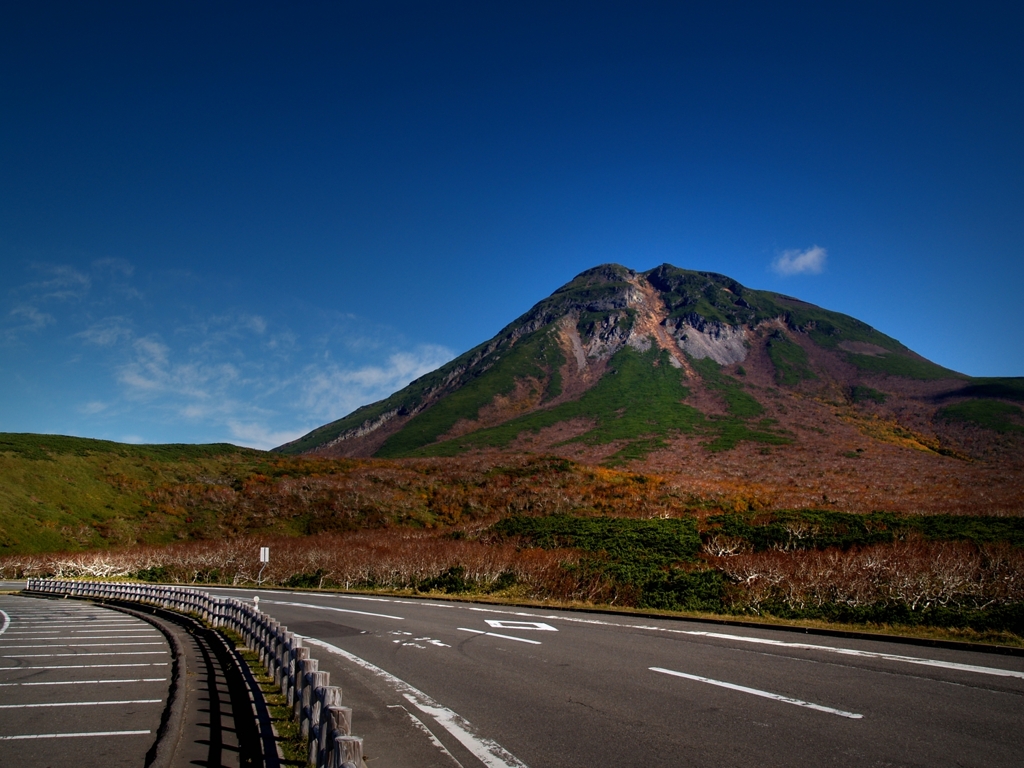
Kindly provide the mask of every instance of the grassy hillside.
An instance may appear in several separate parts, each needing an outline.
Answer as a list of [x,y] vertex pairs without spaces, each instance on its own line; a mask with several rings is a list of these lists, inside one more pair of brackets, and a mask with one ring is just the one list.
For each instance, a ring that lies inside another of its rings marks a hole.
[[156,543],[187,537],[192,522],[186,514],[153,505],[152,490],[166,485],[216,479],[223,483],[259,463],[264,453],[226,444],[204,445],[132,445],[63,436],[0,433],[0,552],[30,552],[110,546],[144,541]]
[[610,459],[612,464],[643,457],[652,450],[663,445],[665,437],[675,433],[697,433],[708,437],[708,447],[714,450],[728,449],[743,440],[777,444],[788,442],[787,436],[778,433],[769,420],[751,421],[764,410],[736,381],[720,374],[718,365],[709,359],[692,362],[708,386],[721,392],[727,404],[728,416],[709,417],[684,402],[689,393],[682,372],[671,365],[667,353],[652,346],[648,351],[642,353],[626,346],[611,358],[608,371],[597,384],[578,399],[516,418],[497,426],[432,445],[409,443],[409,456],[454,456],[473,448],[504,447],[523,433],[534,432],[574,418],[590,421],[595,426],[570,442],[601,445],[622,441],[623,445]]

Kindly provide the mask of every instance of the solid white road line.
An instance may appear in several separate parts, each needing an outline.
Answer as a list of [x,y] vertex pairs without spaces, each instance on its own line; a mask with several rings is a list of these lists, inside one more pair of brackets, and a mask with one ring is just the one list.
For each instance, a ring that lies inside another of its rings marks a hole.
[[0,610],[0,615],[4,618],[1,626],[0,624],[0,636],[7,630],[10,625],[11,620],[8,614],[2,610]]
[[879,659],[991,675],[1024,679],[1024,671],[1011,670],[950,662],[917,657],[801,643],[791,643],[763,638],[749,637],[720,633],[690,631],[686,634],[699,635],[722,639],[774,646],[828,652],[850,656]]
[[45,670],[68,669],[118,668],[127,668],[157,666],[168,666],[168,662],[139,662],[141,663],[119,664],[77,665],[53,665],[21,667],[0,667],[0,672],[5,671],[24,671]]
[[117,705],[143,704],[162,703],[163,699],[151,699],[149,700],[98,701],[86,702],[45,703],[27,704],[20,704],[0,705],[0,709],[50,708],[63,707],[90,706]]
[[312,638],[304,638],[305,643],[316,645],[343,657],[385,680],[421,711],[429,715],[461,743],[488,768],[528,768],[525,764],[493,740],[476,733],[474,726],[455,712],[441,705],[423,692],[388,672],[334,645]]
[[437,737],[422,721],[409,711],[402,705],[394,704],[396,705],[387,705],[387,708],[398,708],[403,710],[412,721],[415,727],[426,735],[433,745],[449,758],[459,768],[463,768],[462,764],[458,761]]
[[61,654],[6,654],[0,658],[44,658],[67,657],[108,656],[147,655],[167,655],[168,651],[133,651],[111,652],[59,653]]
[[458,630],[463,631],[506,639],[517,641],[530,644],[543,644],[539,641],[531,640],[507,635],[468,628],[459,627]]
[[140,643],[56,643],[46,645],[0,645],[0,651],[10,649],[32,649],[53,648],[76,647],[128,647],[141,646],[162,645],[162,642],[142,642]]
[[[864,658],[871,658],[989,675],[1024,679],[1024,671],[965,664],[925,658],[805,643],[798,643],[725,633],[694,630],[681,630],[651,625],[629,624],[592,619],[473,607],[466,607],[467,610],[491,613],[503,613],[509,615],[563,621],[580,624],[649,631],[690,636],[707,637],[729,641],[766,645],[774,647],[817,651]],[[881,638],[876,642],[885,642]]]
[[155,630],[130,630],[93,633],[81,635],[79,634],[59,633],[58,637],[22,637],[17,639],[23,641],[59,640],[63,639],[74,640],[108,639],[122,637],[133,640],[141,639],[145,639],[149,636],[160,636],[160,633]]
[[334,607],[290,602],[265,600],[264,603],[269,604],[283,605],[295,607],[301,607],[314,609],[340,612],[375,617],[385,618],[399,620],[404,620],[404,617],[346,609]]
[[24,740],[85,737],[108,736],[139,735],[151,734],[151,730],[129,730],[127,731],[89,732],[75,733],[59,733],[27,735],[0,736],[0,740]]
[[6,683],[0,683],[0,687],[17,686],[35,686],[68,685],[103,684],[116,683],[165,682],[167,678],[142,678],[140,679],[120,679],[98,680],[62,681],[38,682]]
[[721,687],[799,706],[840,716],[851,719],[862,719],[863,715],[844,711],[765,691],[703,677],[657,667],[649,667],[650,670],[664,674],[710,684]]
[[[1024,679],[1024,671],[965,664],[925,658],[804,643],[795,643],[777,640],[724,633],[693,630],[682,630],[650,625],[632,624],[547,614],[463,605],[456,606],[435,604],[441,607],[456,607],[471,611],[522,617],[563,621],[573,623],[694,636],[701,636],[730,641],[767,645],[777,647],[816,651],[856,657],[877,659],[987,675]],[[355,600],[370,600],[380,602],[412,602],[390,599],[338,594],[331,595],[325,594],[317,597],[331,597]],[[416,601],[415,604],[423,606],[432,604]],[[308,606],[306,607],[325,608],[322,606]],[[876,642],[885,642],[881,638]]]

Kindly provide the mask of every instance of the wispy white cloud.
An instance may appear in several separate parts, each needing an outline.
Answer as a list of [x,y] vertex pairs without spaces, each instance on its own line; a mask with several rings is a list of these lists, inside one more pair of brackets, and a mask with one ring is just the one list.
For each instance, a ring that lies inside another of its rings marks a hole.
[[78,407],[79,412],[85,415],[90,416],[98,414],[108,409],[108,404],[100,401],[91,401]]
[[329,420],[343,416],[360,406],[386,397],[421,376],[437,368],[455,357],[449,349],[438,345],[422,345],[410,352],[400,352],[392,354],[385,365],[371,365],[350,369],[334,365],[326,368],[311,367],[307,369],[301,402],[304,408],[310,415]]
[[230,442],[239,443],[248,447],[268,450],[299,438],[308,431],[304,429],[282,430],[272,430],[260,423],[248,423],[232,420],[227,423],[232,435]]
[[35,270],[43,274],[43,279],[27,283],[19,289],[20,293],[29,295],[36,301],[47,300],[63,301],[83,298],[89,291],[92,281],[89,276],[71,266],[65,265],[35,265]]
[[95,323],[85,330],[74,334],[72,338],[80,338],[88,343],[103,347],[113,346],[122,341],[132,340],[133,334],[130,322],[126,317],[117,316],[107,318]]
[[[117,377],[133,397],[148,397],[159,395],[206,401],[222,393],[241,378],[238,369],[232,363],[210,362],[199,360],[187,360],[183,362],[171,361],[172,349],[156,336],[134,339],[132,346],[134,353],[133,359],[121,367]],[[198,415],[182,409],[181,414],[190,418]]]
[[56,322],[54,317],[47,313],[41,311],[35,307],[30,305],[19,305],[10,310],[9,317],[12,318],[15,324],[10,330],[15,332],[22,331],[38,331]]
[[779,274],[787,276],[799,274],[818,274],[823,271],[827,258],[827,249],[815,245],[805,250],[786,250],[775,259],[772,265],[773,270]]

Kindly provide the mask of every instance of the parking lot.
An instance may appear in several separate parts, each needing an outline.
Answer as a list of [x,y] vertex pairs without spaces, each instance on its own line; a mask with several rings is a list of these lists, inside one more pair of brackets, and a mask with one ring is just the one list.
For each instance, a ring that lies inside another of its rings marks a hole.
[[73,764],[81,768],[96,766],[141,766],[155,741],[168,693],[173,661],[165,635],[145,621],[120,612],[77,601],[36,599],[0,594],[0,765],[27,768]]

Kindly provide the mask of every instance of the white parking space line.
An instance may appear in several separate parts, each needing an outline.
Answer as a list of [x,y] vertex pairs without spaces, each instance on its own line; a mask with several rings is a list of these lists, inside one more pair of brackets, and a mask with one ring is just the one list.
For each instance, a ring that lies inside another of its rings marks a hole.
[[816,704],[770,692],[712,679],[657,667],[649,667],[651,671],[705,683],[724,688],[807,708],[851,719],[862,719],[863,715]]
[[289,602],[265,600],[260,602],[268,604],[272,604],[332,611],[376,617],[399,620],[404,620],[404,617],[346,609],[335,607]]
[[163,699],[150,699],[146,700],[97,701],[85,702],[44,703],[26,704],[9,704],[0,705],[0,709],[52,708],[63,707],[94,706],[121,705],[162,703]]
[[38,682],[6,683],[0,683],[0,687],[19,686],[42,686],[65,685],[78,685],[97,684],[120,683],[162,682],[166,682],[168,678],[141,678],[139,679],[119,679],[97,680],[58,681]]
[[45,670],[70,669],[87,669],[110,668],[131,668],[155,666],[168,666],[169,662],[139,662],[141,663],[119,664],[74,665],[54,665],[34,666],[0,667],[0,672],[5,671],[22,671]]
[[34,649],[51,648],[74,647],[95,647],[99,646],[106,647],[125,647],[144,646],[161,645],[164,643],[158,642],[144,642],[140,643],[55,643],[47,645],[16,645],[0,646],[0,650],[15,649]]
[[0,624],[0,635],[4,634],[10,625],[11,620],[8,614],[2,610],[0,610],[0,615],[3,619],[2,624]]
[[[141,630],[133,630],[129,631],[115,632],[107,634],[98,634],[52,637],[37,637],[17,638],[17,641],[42,642],[65,639],[78,640],[109,639],[125,637],[132,640],[139,639],[146,639],[149,637],[161,637],[158,632],[151,630],[147,631]],[[17,647],[15,646],[6,646],[2,644],[5,641],[0,641],[0,648],[7,647]]]
[[45,654],[5,654],[2,658],[45,658],[68,657],[107,656],[148,655],[166,655],[166,651],[124,651],[120,652],[95,652],[73,653]]
[[478,734],[474,726],[455,712],[441,705],[426,694],[397,677],[365,660],[331,644],[312,638],[303,637],[304,643],[316,645],[343,657],[385,680],[421,711],[429,715],[461,743],[488,768],[529,768],[525,764],[493,740]]
[[458,630],[463,631],[470,632],[481,635],[485,635],[495,637],[531,644],[543,644],[539,641],[533,640],[484,631],[475,629],[459,627]]
[[91,737],[125,736],[128,735],[143,735],[150,734],[151,730],[128,730],[124,731],[85,732],[79,733],[60,733],[6,736],[0,736],[0,740],[24,740],[45,739],[68,738]]

